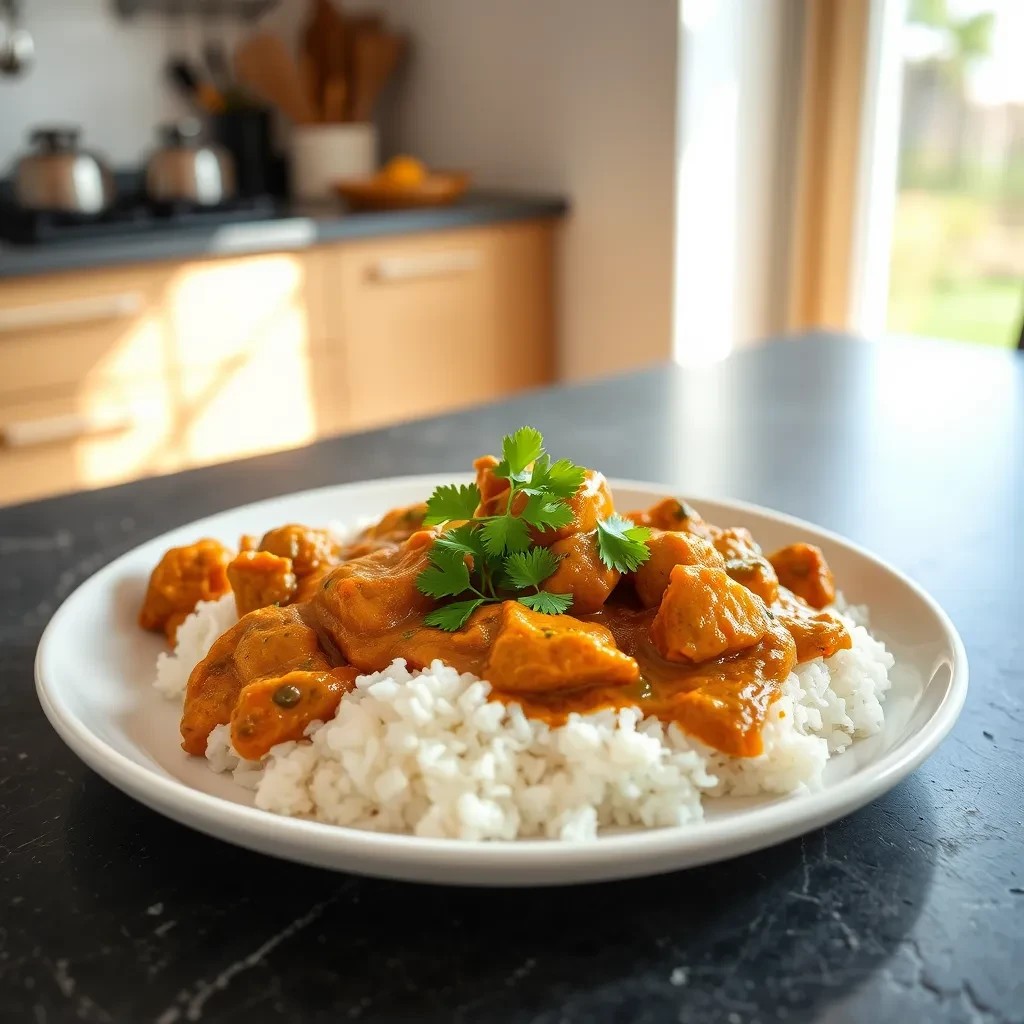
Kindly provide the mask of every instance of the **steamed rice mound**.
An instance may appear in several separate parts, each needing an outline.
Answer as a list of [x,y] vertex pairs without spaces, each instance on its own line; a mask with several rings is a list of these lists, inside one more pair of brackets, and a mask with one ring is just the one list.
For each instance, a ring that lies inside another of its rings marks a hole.
[[[254,790],[255,805],[261,809],[360,829],[469,840],[539,838],[590,840],[606,829],[689,825],[704,819],[704,800],[724,795],[790,794],[819,787],[826,760],[858,738],[879,732],[893,658],[866,630],[864,609],[849,608],[844,617],[853,639],[852,649],[801,664],[786,680],[763,729],[764,752],[755,758],[728,757],[633,707],[572,716],[558,728],[525,717],[518,705],[489,700],[490,684],[438,662],[412,673],[399,658],[384,671],[361,676],[331,721],[310,723],[305,741],[278,744],[261,762],[244,761],[231,749],[228,725],[216,727],[210,736],[205,754],[212,771],[232,773],[236,782]],[[174,653],[158,657],[156,688],[167,697],[182,698],[189,673],[221,633],[236,621],[233,598],[201,604],[180,628]]]

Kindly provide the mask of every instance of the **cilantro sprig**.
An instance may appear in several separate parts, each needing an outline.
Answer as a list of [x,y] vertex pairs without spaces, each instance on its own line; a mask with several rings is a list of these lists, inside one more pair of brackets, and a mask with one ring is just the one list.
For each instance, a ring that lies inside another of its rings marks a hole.
[[631,521],[615,513],[597,524],[597,539],[600,558],[605,565],[623,572],[633,572],[650,557],[650,551],[646,543],[652,531],[648,528],[634,525]]
[[[450,632],[462,628],[476,609],[486,604],[512,599],[542,614],[561,614],[572,608],[572,594],[548,592],[542,586],[557,570],[561,558],[548,548],[533,544],[534,533],[566,527],[574,521],[568,501],[584,483],[586,470],[565,458],[553,462],[545,451],[543,435],[526,425],[503,439],[501,459],[492,471],[495,477],[508,482],[508,489],[488,504],[489,514],[478,515],[482,498],[477,485],[444,485],[436,488],[427,503],[426,525],[454,524],[438,536],[429,552],[430,565],[419,574],[416,585],[422,593],[437,600],[460,599],[442,605],[427,615],[424,623]],[[598,524],[597,539],[600,557],[604,564],[621,572],[632,571],[650,556],[645,541],[650,532],[614,515]]]

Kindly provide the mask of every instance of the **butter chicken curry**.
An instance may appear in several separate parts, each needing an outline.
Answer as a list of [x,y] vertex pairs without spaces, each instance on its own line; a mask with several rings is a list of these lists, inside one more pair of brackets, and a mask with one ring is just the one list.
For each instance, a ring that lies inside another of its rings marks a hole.
[[233,592],[240,620],[218,639],[189,677],[181,725],[184,750],[201,756],[213,727],[230,722],[232,743],[243,758],[259,759],[276,743],[300,738],[310,721],[330,718],[359,674],[383,670],[397,657],[416,669],[440,661],[490,681],[495,699],[518,702],[526,714],[557,725],[571,713],[634,705],[732,756],[758,755],[766,712],[795,664],[852,646],[843,622],[826,608],[836,598],[832,575],[819,548],[799,542],[766,556],[746,529],[714,526],[683,500],[667,499],[646,510],[616,514],[610,489],[601,473],[548,459],[538,432],[526,427],[505,439],[502,460],[489,456],[477,460],[475,485],[438,488],[427,503],[394,510],[345,545],[325,530],[290,524],[241,542],[237,554],[209,538],[167,552],[152,574],[139,623],[173,638],[178,626],[198,602]]

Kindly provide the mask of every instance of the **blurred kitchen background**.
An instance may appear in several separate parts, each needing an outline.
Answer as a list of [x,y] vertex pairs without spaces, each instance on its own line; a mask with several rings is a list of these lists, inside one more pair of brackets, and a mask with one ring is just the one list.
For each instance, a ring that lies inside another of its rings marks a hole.
[[553,381],[586,379],[668,360],[703,363],[764,339],[817,326],[852,330],[882,345],[889,334],[920,334],[980,345],[1018,346],[1024,314],[1024,6],[1018,0],[0,0],[0,504],[236,458],[490,400]]

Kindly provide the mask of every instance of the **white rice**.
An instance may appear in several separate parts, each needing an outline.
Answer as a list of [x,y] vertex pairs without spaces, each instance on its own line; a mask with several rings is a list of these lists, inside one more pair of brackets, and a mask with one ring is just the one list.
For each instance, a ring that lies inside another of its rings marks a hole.
[[[399,658],[383,672],[360,676],[331,721],[310,723],[305,741],[279,744],[260,762],[243,761],[231,748],[228,725],[216,727],[210,735],[206,755],[212,771],[231,772],[236,782],[255,791],[255,805],[269,811],[363,829],[472,840],[542,837],[571,840],[591,839],[607,828],[685,825],[703,820],[705,799],[726,795],[790,794],[819,787],[826,760],[858,738],[879,732],[893,658],[866,630],[864,609],[847,608],[845,618],[854,640],[852,649],[799,665],[786,681],[763,729],[764,752],[756,758],[734,758],[708,748],[682,731],[632,709],[573,716],[556,729],[525,717],[518,705],[489,700],[490,684],[436,661],[422,672],[410,672]],[[180,628],[175,653],[158,658],[156,688],[169,697],[182,697],[188,675],[219,634],[237,620],[232,597],[201,604]]]

